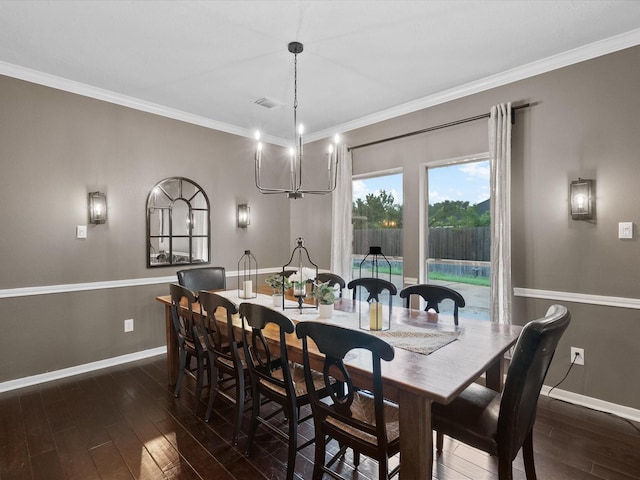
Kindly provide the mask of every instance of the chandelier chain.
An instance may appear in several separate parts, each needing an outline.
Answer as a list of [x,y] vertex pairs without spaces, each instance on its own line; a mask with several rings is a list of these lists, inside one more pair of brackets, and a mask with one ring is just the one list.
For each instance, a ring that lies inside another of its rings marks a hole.
[[297,95],[297,53],[295,53],[294,56],[294,102],[293,106],[294,110],[294,132],[295,132],[298,126],[297,121],[297,108],[298,104]]

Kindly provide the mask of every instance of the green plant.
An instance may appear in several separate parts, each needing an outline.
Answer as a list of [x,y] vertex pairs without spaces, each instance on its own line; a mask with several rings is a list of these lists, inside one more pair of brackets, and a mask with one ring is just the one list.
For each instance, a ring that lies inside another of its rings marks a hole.
[[324,283],[315,283],[312,291],[311,296],[316,299],[322,304],[329,305],[334,303],[335,299],[335,291],[333,287],[329,286],[329,281]]
[[272,289],[274,294],[277,293],[281,293],[285,290],[291,288],[291,283],[288,278],[284,277],[281,273],[276,273],[269,276],[265,279],[265,283],[267,283]]

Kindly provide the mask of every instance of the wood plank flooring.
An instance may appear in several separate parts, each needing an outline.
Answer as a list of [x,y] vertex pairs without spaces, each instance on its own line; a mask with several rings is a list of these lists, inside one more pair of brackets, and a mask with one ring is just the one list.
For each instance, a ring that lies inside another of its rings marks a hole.
[[[0,394],[0,480],[29,480],[158,479],[280,480],[285,478],[286,446],[281,439],[259,428],[253,455],[245,458],[246,436],[243,432],[238,447],[230,444],[232,432],[231,408],[219,401],[216,405],[215,414],[208,425],[202,419],[206,406],[201,403],[198,417],[192,414],[192,385],[186,384],[179,399],[173,397],[166,383],[165,356],[160,356],[86,374]],[[640,431],[628,422],[610,415],[542,397],[540,401],[534,439],[536,468],[540,480],[640,480]],[[483,453],[449,439],[445,439],[445,452],[434,461],[434,478],[441,480],[497,480],[496,460]],[[377,478],[377,464],[365,458],[356,472],[348,465],[349,457],[340,467],[351,479],[364,480]],[[302,480],[311,478],[313,451],[312,445],[297,455],[296,472]],[[514,478],[525,479],[522,458],[520,454],[514,463]],[[301,436],[310,437],[313,431],[311,423],[301,426]],[[245,433],[249,418],[246,412],[243,428]]]

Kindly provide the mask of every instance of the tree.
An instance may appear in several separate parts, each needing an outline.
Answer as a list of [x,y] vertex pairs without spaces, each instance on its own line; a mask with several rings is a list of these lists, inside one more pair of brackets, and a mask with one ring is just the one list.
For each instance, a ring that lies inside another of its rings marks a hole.
[[[359,221],[366,222],[367,228],[402,228],[402,205],[396,204],[393,195],[382,189],[378,194],[367,194],[364,200],[358,198],[353,204],[353,214],[354,220]],[[357,224],[358,225],[364,227],[366,223]]]
[[490,226],[490,211],[479,212],[478,205],[470,205],[468,201],[453,201],[445,200],[444,202],[440,202],[429,206],[429,227],[465,227]]

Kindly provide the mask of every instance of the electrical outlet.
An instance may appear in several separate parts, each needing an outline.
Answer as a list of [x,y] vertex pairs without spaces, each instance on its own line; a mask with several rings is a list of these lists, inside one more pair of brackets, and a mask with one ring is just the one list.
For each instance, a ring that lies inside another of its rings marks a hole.
[[584,354],[584,350],[583,348],[571,347],[571,352],[570,363],[574,362],[574,358],[575,360],[575,364],[578,365],[584,365],[584,361],[585,359]]
[[132,319],[127,319],[125,320],[124,321],[124,332],[130,332],[134,331],[134,320]]

